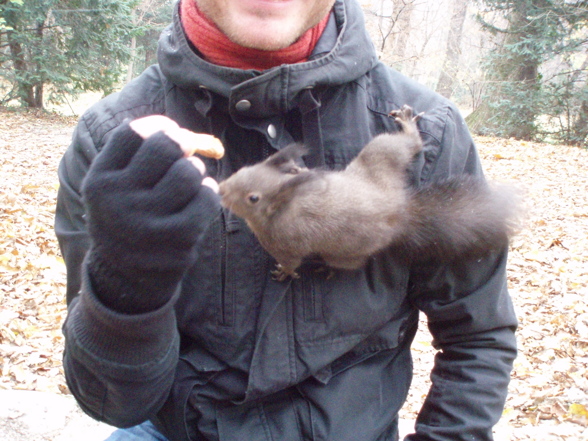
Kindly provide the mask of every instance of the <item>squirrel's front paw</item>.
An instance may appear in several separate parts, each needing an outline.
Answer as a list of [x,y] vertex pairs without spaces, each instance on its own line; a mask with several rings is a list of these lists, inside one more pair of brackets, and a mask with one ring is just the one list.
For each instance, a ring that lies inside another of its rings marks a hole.
[[281,264],[277,263],[275,269],[271,271],[272,276],[273,280],[275,280],[281,282],[285,280],[289,276],[290,276],[294,279],[296,279],[300,277],[298,273],[295,271],[289,271],[284,268]]
[[424,112],[419,113],[414,116],[413,110],[411,107],[405,104],[401,109],[395,110],[390,111],[388,115],[390,117],[394,117],[397,122],[404,128],[410,125],[414,125],[417,121],[421,119],[424,114]]

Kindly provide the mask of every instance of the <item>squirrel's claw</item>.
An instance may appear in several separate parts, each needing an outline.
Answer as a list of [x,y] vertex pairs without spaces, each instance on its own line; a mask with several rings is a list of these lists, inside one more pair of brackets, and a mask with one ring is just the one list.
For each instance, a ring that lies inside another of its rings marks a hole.
[[300,277],[298,273],[294,271],[292,273],[288,273],[281,264],[277,263],[275,269],[271,271],[272,277],[273,275],[272,279],[277,281],[280,282],[284,281],[289,276],[290,276],[294,279],[296,279]]
[[419,120],[423,117],[425,113],[421,112],[413,116],[413,109],[409,106],[405,104],[402,108],[390,111],[388,115],[390,117],[394,117],[397,122],[406,121],[413,121],[415,122]]

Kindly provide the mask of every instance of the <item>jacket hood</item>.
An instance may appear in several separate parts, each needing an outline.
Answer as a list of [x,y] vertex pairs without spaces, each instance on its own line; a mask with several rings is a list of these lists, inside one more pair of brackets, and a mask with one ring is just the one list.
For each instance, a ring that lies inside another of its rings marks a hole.
[[[180,22],[179,7],[175,8],[172,24],[163,31],[159,41],[158,58],[160,67],[164,75],[173,83],[180,87],[189,89],[204,88],[226,97],[230,97],[233,87],[255,88],[262,86],[265,95],[269,92],[270,96],[279,96],[288,103],[302,90],[324,85],[333,86],[350,82],[362,76],[377,64],[377,56],[370,38],[365,28],[363,13],[357,0],[337,0],[333,9],[333,13],[338,33],[331,46],[331,50],[323,55],[309,61],[296,64],[279,66],[265,71],[245,70],[224,67],[212,64],[200,57],[187,40]],[[274,109],[276,113],[285,109]],[[285,88],[288,94],[283,96]],[[323,41],[318,42],[324,45]]]

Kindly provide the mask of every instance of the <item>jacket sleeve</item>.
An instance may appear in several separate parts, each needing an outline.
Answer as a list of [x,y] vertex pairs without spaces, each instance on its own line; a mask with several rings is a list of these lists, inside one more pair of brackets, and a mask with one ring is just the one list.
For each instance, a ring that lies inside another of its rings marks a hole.
[[[443,265],[423,265],[412,269],[410,287],[411,299],[418,308],[426,314],[434,346],[438,350],[431,375],[432,385],[415,424],[416,433],[405,437],[406,441],[492,440],[492,427],[500,418],[506,397],[512,364],[516,356],[515,332],[517,321],[506,285],[507,249],[473,261],[460,261]],[[482,176],[478,154],[464,121],[456,110],[450,105],[446,108],[445,123],[439,137],[436,152],[429,152],[435,159],[426,163],[421,179],[432,180],[451,174],[465,173]]]
[[95,296],[85,269],[84,258],[91,244],[84,220],[84,207],[80,193],[81,184],[97,151],[95,139],[100,139],[87,127],[92,118],[91,112],[82,119],[75,130],[72,143],[62,158],[59,169],[60,186],[56,210],[55,229],[67,267],[68,287],[67,295],[68,315],[63,327],[65,338],[64,367],[67,383],[71,391],[84,411],[96,419],[118,427],[126,427],[138,424],[154,415],[164,403],[172,384],[179,351],[179,340],[173,307],[175,296],[160,309],[147,314],[127,315],[114,312],[103,306]]

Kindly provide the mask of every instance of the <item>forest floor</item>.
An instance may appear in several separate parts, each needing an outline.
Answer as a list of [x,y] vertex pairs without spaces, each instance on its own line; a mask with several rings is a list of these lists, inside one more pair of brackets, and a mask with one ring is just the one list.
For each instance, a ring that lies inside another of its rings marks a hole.
[[[523,190],[528,211],[523,229],[512,243],[509,261],[509,287],[520,322],[518,332],[519,352],[503,417],[495,429],[497,441],[533,440],[538,441],[565,440],[588,441],[588,150],[584,149],[493,138],[477,137],[485,172],[490,179],[514,184]],[[62,116],[0,110],[0,372],[0,390],[31,390],[68,394],[61,363],[63,340],[60,328],[65,317],[65,269],[53,231],[58,163],[70,140],[77,119]],[[430,369],[434,352],[423,321],[413,345],[415,375],[409,398],[401,414],[404,419],[413,420],[428,390]]]

